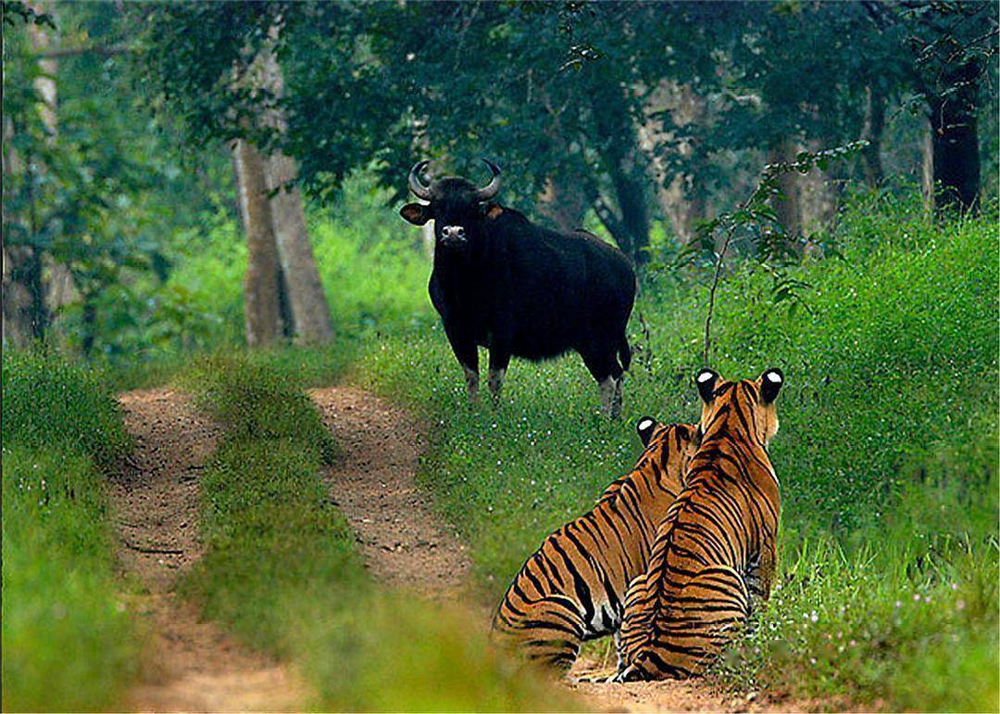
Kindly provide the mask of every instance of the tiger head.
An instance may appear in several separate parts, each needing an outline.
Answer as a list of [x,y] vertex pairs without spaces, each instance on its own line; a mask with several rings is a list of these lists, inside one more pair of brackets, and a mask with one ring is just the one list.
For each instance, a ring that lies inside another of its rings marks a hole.
[[652,459],[667,474],[668,478],[676,480],[681,485],[688,465],[700,442],[698,424],[676,424],[664,425],[651,416],[644,416],[637,421],[636,429],[645,449],[639,460],[637,467],[641,469],[646,462]]
[[700,432],[703,436],[724,422],[729,424],[732,431],[740,433],[766,447],[778,430],[779,424],[775,402],[784,381],[782,370],[775,368],[766,369],[756,380],[745,380],[734,382],[723,379],[715,372],[705,368],[696,375],[696,382],[703,404],[700,426]]

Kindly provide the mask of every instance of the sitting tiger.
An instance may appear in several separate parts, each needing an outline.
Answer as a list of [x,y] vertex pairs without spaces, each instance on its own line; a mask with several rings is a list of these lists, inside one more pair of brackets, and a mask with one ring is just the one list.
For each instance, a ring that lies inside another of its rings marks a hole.
[[698,426],[681,424],[665,426],[646,416],[636,424],[645,449],[633,470],[610,485],[591,511],[555,531],[524,564],[500,604],[493,620],[493,629],[523,649],[530,659],[568,670],[578,656],[582,642],[616,632],[622,619],[626,588],[631,579],[645,570],[657,527],[682,487],[681,475],[693,451]]
[[647,571],[632,582],[628,591],[619,642],[617,681],[684,678],[699,674],[749,616],[753,598],[769,598],[776,565],[776,539],[780,505],[779,484],[768,455],[767,445],[778,429],[775,401],[784,379],[780,369],[768,369],[755,381],[723,382],[713,370],[702,370],[695,379],[703,402],[700,443],[684,477],[685,487],[659,528]]

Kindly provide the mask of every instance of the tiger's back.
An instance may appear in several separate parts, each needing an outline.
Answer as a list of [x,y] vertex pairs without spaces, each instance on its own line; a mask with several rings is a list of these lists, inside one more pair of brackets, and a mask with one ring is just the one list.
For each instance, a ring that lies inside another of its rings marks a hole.
[[616,632],[624,612],[624,595],[631,579],[645,570],[657,526],[682,488],[681,472],[690,456],[696,432],[696,425],[661,425],[646,417],[637,426],[646,448],[632,471],[610,484],[593,509],[555,531],[525,563],[500,603],[494,619],[494,628],[508,637],[532,659],[567,669],[573,664],[584,641]]
[[749,616],[754,598],[768,598],[776,563],[776,543],[780,498],[777,479],[767,454],[766,445],[778,428],[773,403],[783,378],[779,370],[767,370],[758,381],[716,383],[716,375],[708,389],[698,379],[704,401],[701,443],[690,464],[683,489],[658,530],[647,570],[629,585],[619,643],[619,680],[682,678],[699,674]]

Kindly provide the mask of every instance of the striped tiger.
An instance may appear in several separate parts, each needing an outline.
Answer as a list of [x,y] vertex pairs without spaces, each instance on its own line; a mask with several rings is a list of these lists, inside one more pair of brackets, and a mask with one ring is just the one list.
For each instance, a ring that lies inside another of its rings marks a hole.
[[629,581],[645,569],[657,526],[682,488],[681,475],[694,449],[697,425],[678,424],[665,426],[648,416],[637,422],[637,430],[645,448],[633,470],[610,484],[592,510],[555,531],[525,563],[500,603],[493,620],[493,630],[533,660],[567,670],[577,658],[582,642],[616,632],[622,619],[624,595]]
[[766,448],[778,429],[775,401],[784,379],[780,369],[768,369],[756,380],[722,381],[714,371],[704,370],[695,378],[703,403],[700,443],[684,476],[685,486],[659,528],[647,570],[633,581],[628,591],[619,642],[617,681],[685,678],[698,674],[747,620],[756,599],[768,599],[776,565],[776,539],[780,505],[779,484]]

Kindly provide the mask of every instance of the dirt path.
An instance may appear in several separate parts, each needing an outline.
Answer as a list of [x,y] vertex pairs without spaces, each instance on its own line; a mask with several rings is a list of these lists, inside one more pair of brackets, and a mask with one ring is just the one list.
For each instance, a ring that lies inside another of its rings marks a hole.
[[455,534],[433,513],[429,500],[416,486],[415,481],[422,444],[421,431],[406,413],[372,394],[348,386],[313,390],[310,394],[343,453],[328,473],[333,499],[358,535],[358,541],[367,566],[383,584],[415,590],[428,597],[441,598],[456,594],[468,581],[471,560]]
[[208,711],[293,710],[302,707],[304,687],[285,667],[240,646],[213,624],[201,621],[194,607],[178,599],[173,589],[180,575],[187,571],[202,553],[197,537],[198,483],[204,461],[212,453],[219,429],[195,411],[183,394],[167,389],[132,391],[120,396],[127,427],[137,441],[133,459],[111,483],[111,494],[120,541],[118,559],[125,572],[139,579],[147,592],[139,597],[134,607],[148,622],[151,633],[139,682],[130,696],[129,707],[141,711]]

